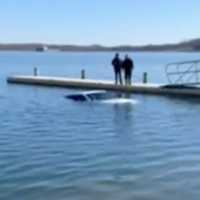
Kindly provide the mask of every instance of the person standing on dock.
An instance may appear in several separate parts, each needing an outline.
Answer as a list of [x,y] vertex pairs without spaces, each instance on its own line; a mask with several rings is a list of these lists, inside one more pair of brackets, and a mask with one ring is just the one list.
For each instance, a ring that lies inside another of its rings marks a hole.
[[125,80],[125,84],[127,85],[131,85],[132,79],[132,73],[134,66],[133,60],[131,58],[130,59],[128,55],[125,55],[125,58],[122,64],[122,68],[124,69]]
[[120,84],[122,85],[123,84],[122,81],[121,70],[122,62],[119,57],[119,55],[117,52],[116,54],[113,60],[112,59],[112,64],[115,76],[115,84],[121,83]]

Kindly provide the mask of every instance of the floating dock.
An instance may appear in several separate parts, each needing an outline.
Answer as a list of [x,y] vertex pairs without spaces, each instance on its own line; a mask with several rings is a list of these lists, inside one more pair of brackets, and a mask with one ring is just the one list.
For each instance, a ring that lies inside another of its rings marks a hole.
[[114,82],[110,81],[93,80],[85,79],[74,79],[62,77],[37,76],[18,76],[14,75],[16,76],[9,76],[6,81],[10,84],[36,85],[41,86],[55,87],[59,87],[71,89],[95,90],[103,90],[114,91],[132,93],[162,95],[174,95],[195,96],[200,97],[200,88],[196,87],[187,87],[156,84],[144,83],[133,83],[131,86],[119,85],[114,84]]

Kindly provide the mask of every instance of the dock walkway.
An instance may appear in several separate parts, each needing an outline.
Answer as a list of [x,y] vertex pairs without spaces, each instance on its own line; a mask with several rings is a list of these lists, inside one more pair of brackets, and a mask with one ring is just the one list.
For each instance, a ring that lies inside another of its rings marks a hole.
[[74,79],[62,77],[37,76],[27,76],[19,75],[21,76],[14,75],[16,76],[9,76],[6,81],[10,84],[36,85],[52,87],[60,87],[67,88],[72,89],[70,88],[89,90],[104,90],[115,91],[133,93],[147,94],[166,95],[179,95],[192,96],[196,96],[200,97],[200,88],[194,87],[189,88],[185,87],[186,88],[174,87],[163,87],[165,86],[160,84],[140,83],[133,83],[133,86],[116,85],[111,81],[100,80],[78,79]]

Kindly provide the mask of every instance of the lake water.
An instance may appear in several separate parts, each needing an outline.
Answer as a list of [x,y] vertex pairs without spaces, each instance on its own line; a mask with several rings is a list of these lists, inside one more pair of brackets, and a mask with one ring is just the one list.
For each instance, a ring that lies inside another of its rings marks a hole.
[[[19,200],[25,199],[30,200],[40,199],[57,200],[71,199],[90,200],[94,199],[145,200],[169,200],[174,199],[191,200],[198,200],[200,195],[200,131],[199,127],[200,117],[200,99],[185,99],[153,96],[133,95],[134,104],[102,103],[76,103],[65,99],[64,95],[74,92],[66,89],[13,85],[8,85],[5,78],[11,74],[32,74],[33,67],[37,66],[41,75],[55,75],[71,77],[79,77],[81,69],[85,69],[88,78],[113,79],[112,68],[109,63],[114,53],[62,53],[50,52],[46,53],[0,52],[0,58],[0,199]],[[135,62],[134,80],[141,80],[142,73],[146,71],[149,75],[149,81],[156,83],[165,83],[164,66],[169,62],[198,59],[200,54],[178,53],[130,53]]]

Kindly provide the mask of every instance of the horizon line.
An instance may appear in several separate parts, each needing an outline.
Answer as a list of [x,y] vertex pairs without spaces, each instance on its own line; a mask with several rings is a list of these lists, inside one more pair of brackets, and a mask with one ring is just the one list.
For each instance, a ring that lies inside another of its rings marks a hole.
[[48,46],[52,45],[65,46],[89,46],[87,47],[96,46],[108,48],[126,46],[135,47],[152,46],[170,45],[178,44],[186,42],[190,42],[191,41],[200,39],[200,38],[195,38],[193,39],[184,40],[177,42],[171,42],[155,43],[137,44],[125,44],[127,43],[109,45],[105,44],[97,43],[84,44],[72,43],[61,43],[39,42],[0,42],[0,45],[41,45]]

